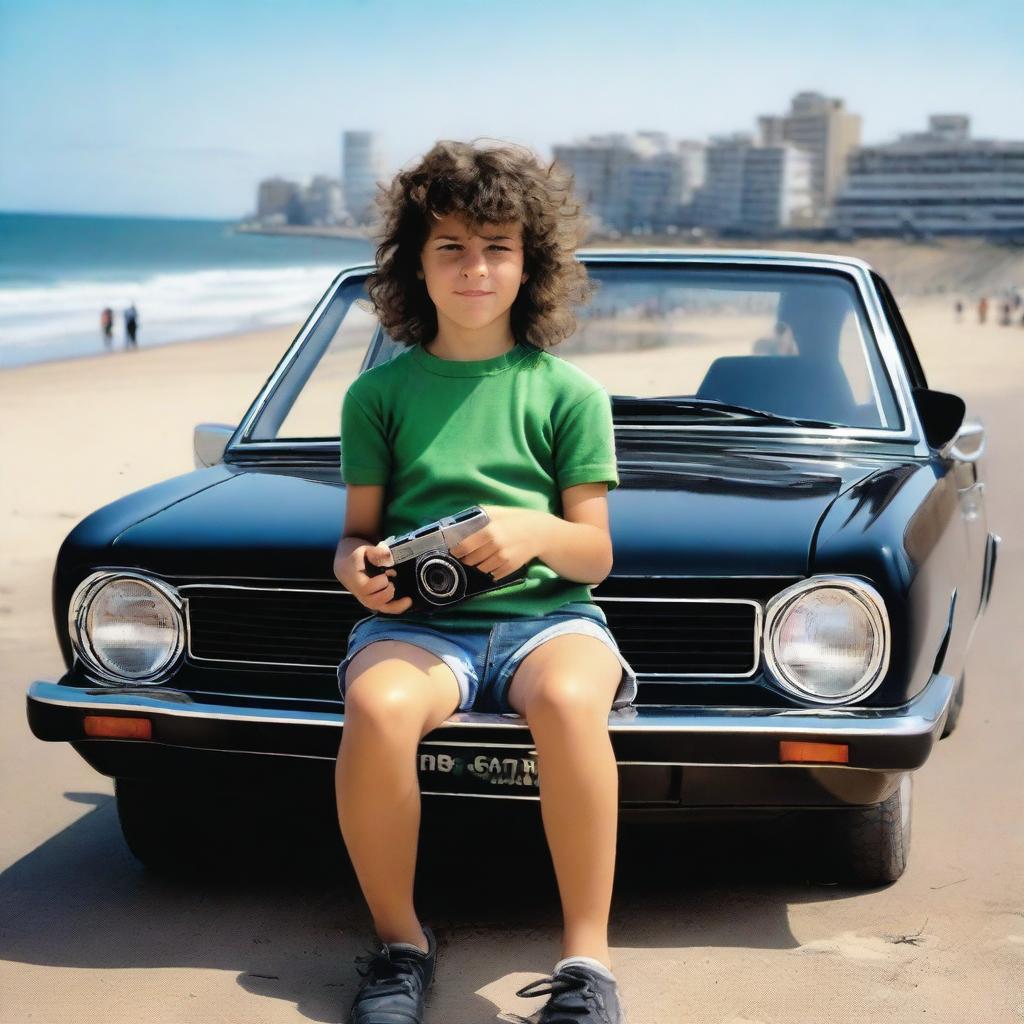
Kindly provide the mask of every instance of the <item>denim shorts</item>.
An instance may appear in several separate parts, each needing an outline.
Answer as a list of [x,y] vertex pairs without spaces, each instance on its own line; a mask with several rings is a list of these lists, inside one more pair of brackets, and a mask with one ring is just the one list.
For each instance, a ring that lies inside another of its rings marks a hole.
[[622,667],[622,676],[612,704],[612,710],[630,706],[637,696],[637,675],[622,655],[601,608],[590,602],[570,602],[545,615],[497,621],[489,629],[467,630],[433,628],[417,623],[401,622],[401,616],[373,614],[356,622],[350,631],[346,656],[337,669],[339,692],[344,703],[347,666],[355,654],[369,643],[380,640],[398,640],[407,642],[432,652],[454,671],[462,697],[456,711],[477,711],[518,716],[507,700],[507,693],[513,674],[522,660],[541,643],[555,636],[567,634],[590,635],[602,640],[616,655]]

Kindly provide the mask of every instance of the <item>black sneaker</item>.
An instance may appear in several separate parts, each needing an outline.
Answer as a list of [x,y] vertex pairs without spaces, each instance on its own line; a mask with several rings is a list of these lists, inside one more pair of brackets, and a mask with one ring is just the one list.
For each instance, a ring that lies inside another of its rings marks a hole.
[[378,942],[378,949],[370,951],[370,955],[355,957],[356,963],[366,966],[356,968],[366,980],[361,986],[352,1005],[349,1020],[350,1024],[422,1024],[426,991],[433,981],[436,961],[436,942],[433,932],[425,925],[421,925],[429,944],[429,950],[425,953],[413,944],[401,942],[388,943]]
[[517,991],[516,996],[536,996],[550,994],[552,998],[531,1018],[513,1017],[527,1024],[596,1024],[626,1024],[616,981],[581,963],[572,963],[548,977],[535,980]]

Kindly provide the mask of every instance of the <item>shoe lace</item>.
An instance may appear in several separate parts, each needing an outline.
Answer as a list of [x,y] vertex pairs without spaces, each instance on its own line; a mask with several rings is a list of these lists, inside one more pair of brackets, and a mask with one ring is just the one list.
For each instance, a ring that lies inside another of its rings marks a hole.
[[[551,995],[551,999],[543,1007],[540,1018],[543,1024],[576,1024],[579,1018],[590,1014],[597,996],[587,975],[581,971],[576,973],[570,965],[555,974],[533,981],[516,991],[516,995],[529,997]],[[518,1017],[525,1024],[533,1024],[529,1019]]]
[[372,989],[373,995],[415,994],[413,976],[414,972],[393,961],[388,947],[383,944],[378,950],[368,949],[368,955],[356,956],[357,971],[361,976],[369,979],[363,989]]

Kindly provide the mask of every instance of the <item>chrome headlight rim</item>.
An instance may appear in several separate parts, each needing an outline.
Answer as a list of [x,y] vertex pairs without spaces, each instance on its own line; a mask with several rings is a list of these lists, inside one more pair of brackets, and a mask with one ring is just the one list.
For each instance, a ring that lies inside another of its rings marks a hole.
[[[150,685],[157,686],[166,682],[179,667],[185,648],[185,620],[183,600],[175,588],[161,579],[145,572],[131,569],[105,568],[93,572],[80,582],[72,594],[68,610],[68,627],[74,652],[84,665],[86,678],[103,685],[143,686]],[[173,610],[176,628],[173,648],[162,666],[155,671],[136,675],[115,674],[104,665],[92,647],[85,625],[90,606],[102,589],[114,581],[125,579],[135,580],[152,588],[168,601]]]
[[[820,574],[802,580],[771,597],[766,603],[763,633],[763,646],[765,666],[773,683],[786,694],[815,704],[831,706],[853,704],[866,698],[880,686],[888,669],[890,654],[890,626],[884,601],[880,593],[867,581],[855,576]],[[839,697],[825,697],[811,693],[792,682],[783,668],[776,649],[777,634],[776,623],[795,601],[811,591],[823,588],[841,589],[853,596],[865,611],[878,637],[875,654],[860,686],[854,691]]]

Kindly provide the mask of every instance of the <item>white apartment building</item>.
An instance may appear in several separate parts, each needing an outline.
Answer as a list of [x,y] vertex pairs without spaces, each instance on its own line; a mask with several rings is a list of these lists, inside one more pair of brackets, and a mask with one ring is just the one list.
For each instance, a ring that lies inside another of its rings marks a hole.
[[741,225],[744,230],[756,233],[811,225],[814,215],[813,181],[814,165],[812,154],[796,145],[787,143],[771,146],[749,147],[745,156],[741,213]]
[[1024,232],[1024,141],[1002,141],[969,138],[969,118],[963,114],[931,115],[927,132],[904,134],[895,142],[861,148],[850,156],[847,183],[838,196],[831,216],[834,227],[869,234],[917,232],[975,234],[1016,234]]
[[811,190],[813,205],[817,215],[822,218],[833,202],[845,178],[848,155],[860,144],[862,121],[860,116],[846,111],[843,99],[827,97],[816,91],[802,91],[792,98],[789,111],[782,115],[764,115],[758,118],[760,141],[764,147],[791,143],[808,152],[812,157]]
[[680,200],[686,207],[693,202],[696,192],[705,183],[706,171],[706,143],[688,140],[680,140],[677,145],[682,173],[680,185]]
[[578,142],[553,146],[553,155],[556,161],[574,174],[576,193],[585,204],[595,232],[607,231],[620,233],[657,231],[679,224],[695,189],[703,180],[703,145],[692,142],[673,143],[665,132],[643,131],[634,133],[612,133],[590,136]]
[[747,152],[755,145],[750,133],[737,132],[727,135],[712,136],[705,154],[705,180],[694,199],[692,218],[695,224],[715,229],[737,228],[741,226],[743,210],[744,173]]
[[697,224],[717,230],[735,230],[754,233],[770,233],[786,228],[804,226],[811,221],[813,209],[812,183],[813,157],[806,151],[790,143],[768,146],[757,146],[750,134],[740,132],[712,138],[706,153],[706,180],[694,202],[694,219]]

